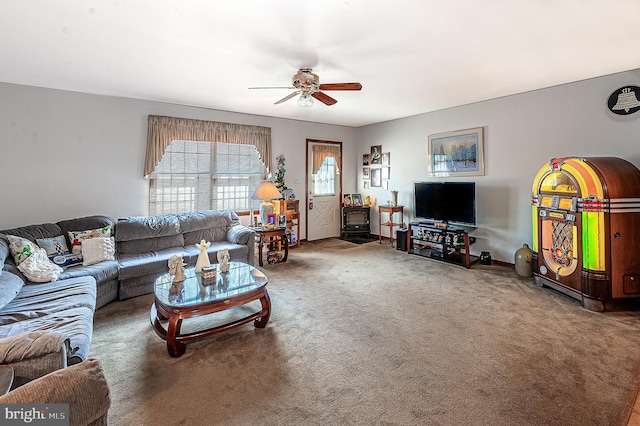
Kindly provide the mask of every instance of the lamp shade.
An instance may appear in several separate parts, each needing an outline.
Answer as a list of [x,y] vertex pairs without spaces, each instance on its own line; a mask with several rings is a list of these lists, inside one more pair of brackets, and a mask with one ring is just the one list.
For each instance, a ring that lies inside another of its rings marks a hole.
[[269,200],[279,198],[281,197],[281,193],[278,190],[273,182],[268,180],[264,180],[257,186],[251,198],[257,200]]

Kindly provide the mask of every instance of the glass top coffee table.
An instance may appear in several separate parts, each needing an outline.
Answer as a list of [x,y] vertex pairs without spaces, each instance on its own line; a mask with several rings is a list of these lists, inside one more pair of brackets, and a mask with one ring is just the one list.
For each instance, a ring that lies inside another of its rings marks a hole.
[[[155,300],[150,312],[151,324],[158,335],[166,341],[169,354],[173,357],[180,357],[186,350],[186,343],[195,339],[226,331],[253,321],[256,328],[264,328],[269,320],[271,303],[266,287],[268,280],[262,272],[254,267],[245,263],[231,261],[227,272],[221,272],[219,264],[215,264],[216,270],[215,282],[205,284],[201,279],[201,274],[195,272],[195,267],[189,267],[185,269],[186,280],[180,283],[174,283],[173,278],[168,272],[155,280],[154,290]],[[188,333],[182,334],[181,327],[183,319],[202,316],[231,309],[251,302],[259,299],[261,306],[260,311],[225,324]]]

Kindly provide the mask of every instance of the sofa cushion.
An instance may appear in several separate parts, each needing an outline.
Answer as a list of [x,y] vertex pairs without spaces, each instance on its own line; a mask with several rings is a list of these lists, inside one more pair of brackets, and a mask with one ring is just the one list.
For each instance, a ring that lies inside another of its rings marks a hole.
[[187,254],[182,247],[174,247],[167,249],[151,252],[132,254],[122,254],[118,256],[118,261],[120,265],[119,276],[119,280],[123,280],[135,277],[140,276],[164,272],[168,272],[168,260],[172,255],[184,256],[185,260],[187,259]]
[[[115,222],[112,218],[101,215],[92,215],[94,216],[89,216],[78,218],[61,221],[56,224],[61,230],[60,234],[65,236],[67,238],[69,232],[74,231],[88,230],[92,229],[103,228],[110,225],[113,233]],[[67,241],[70,247],[71,241]]]
[[70,358],[70,362],[87,359],[92,333],[92,323],[96,300],[96,283],[92,277],[82,277],[42,284],[33,284],[25,285],[17,296],[0,311],[0,337],[12,336],[23,332],[41,330],[53,329],[68,337],[71,342],[72,352]]
[[175,215],[160,215],[149,217],[131,217],[118,221],[116,228],[116,247],[119,254],[133,254],[157,251],[175,247],[182,247],[184,243],[179,221]]
[[13,274],[9,273],[5,273],[0,276],[0,310],[15,298],[22,288],[25,282],[19,277]]
[[4,235],[0,235],[0,273],[1,275],[3,269],[2,267],[4,264],[10,252],[9,249],[9,245],[8,241]]
[[202,240],[209,242],[224,241],[227,239],[227,231],[229,227],[240,223],[239,218],[236,213],[228,210],[203,210],[196,212],[183,213],[177,215],[184,237],[184,245],[190,245],[198,243]]
[[65,269],[59,276],[59,280],[89,276],[94,278],[98,284],[115,279],[117,279],[118,275],[119,265],[117,261],[113,260],[114,261],[105,261],[95,264],[86,266],[80,265]]
[[0,231],[0,234],[11,235],[17,236],[28,239],[34,243],[38,238],[49,238],[61,235],[65,235],[57,224],[49,223],[44,223],[46,224],[33,225]]

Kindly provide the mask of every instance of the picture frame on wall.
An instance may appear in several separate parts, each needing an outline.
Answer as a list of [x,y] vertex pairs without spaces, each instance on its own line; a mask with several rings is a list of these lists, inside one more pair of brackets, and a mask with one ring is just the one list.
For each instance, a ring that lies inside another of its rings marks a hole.
[[382,151],[382,146],[380,145],[371,146],[370,164],[373,165],[380,165],[381,163]]
[[384,165],[390,165],[390,152],[385,152],[387,153],[382,153],[381,158],[381,164]]
[[381,169],[377,168],[378,169],[371,169],[370,173],[371,177],[371,187],[381,187],[381,181],[382,183],[381,176]]
[[370,182],[368,181],[370,180],[367,180],[363,181],[363,187],[365,190],[369,189]]
[[370,169],[367,167],[363,167],[363,179],[369,179],[370,177]]
[[370,163],[370,155],[368,152],[367,154],[363,154],[363,161],[362,165],[364,166],[368,166]]
[[381,168],[381,178],[384,179],[390,179],[390,167],[385,167]]
[[484,153],[483,127],[430,135],[428,139],[428,175],[434,177],[461,176],[480,176],[484,175]]

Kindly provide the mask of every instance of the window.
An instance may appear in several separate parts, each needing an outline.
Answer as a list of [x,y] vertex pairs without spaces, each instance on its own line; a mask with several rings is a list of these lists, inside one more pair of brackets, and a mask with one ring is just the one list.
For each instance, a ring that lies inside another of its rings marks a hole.
[[266,177],[266,168],[260,160],[257,149],[252,145],[244,145],[219,142],[214,143],[176,140],[167,147],[163,156],[150,177],[150,185],[149,202],[151,215],[194,211],[206,209],[226,209],[236,211],[249,210],[252,201],[250,197],[254,188]]
[[314,176],[314,196],[331,196],[335,195],[336,160],[333,156],[328,156],[323,159],[320,169]]

